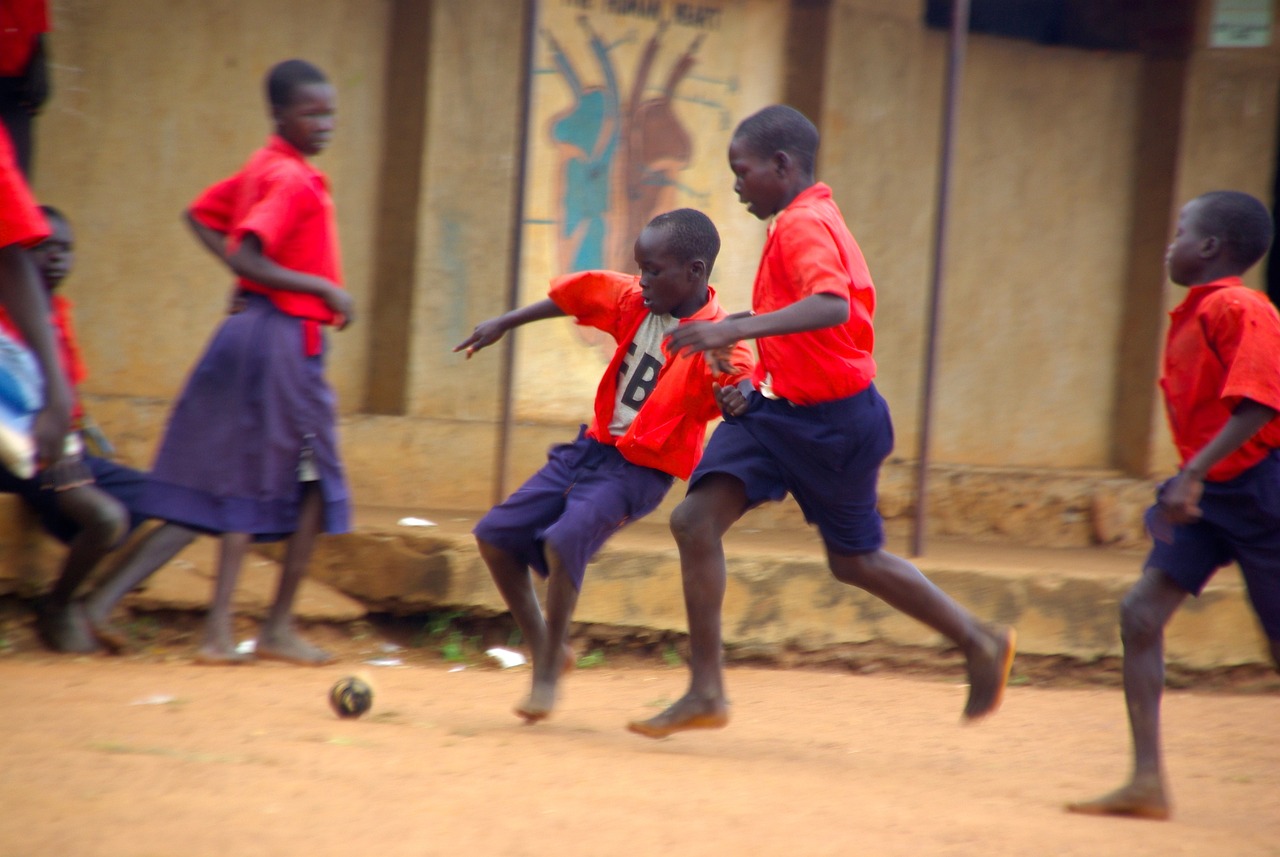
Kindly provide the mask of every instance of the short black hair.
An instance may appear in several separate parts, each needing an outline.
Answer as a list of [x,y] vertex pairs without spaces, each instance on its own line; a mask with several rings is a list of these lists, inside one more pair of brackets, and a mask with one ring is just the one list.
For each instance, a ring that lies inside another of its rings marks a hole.
[[268,101],[275,108],[285,108],[291,104],[295,90],[300,86],[308,84],[328,83],[328,78],[318,67],[309,62],[299,59],[290,59],[277,64],[270,69],[266,78],[265,84]]
[[70,225],[70,221],[62,211],[51,205],[42,204],[38,207],[47,220],[57,220],[63,223]]
[[1197,226],[1204,232],[1219,237],[1231,259],[1245,270],[1253,266],[1265,255],[1273,239],[1274,225],[1272,215],[1261,201],[1249,194],[1237,191],[1214,191],[1198,196]]
[[659,214],[649,221],[646,228],[662,230],[666,237],[668,252],[682,264],[698,259],[705,261],[707,274],[709,278],[721,245],[720,237],[714,224],[707,215],[695,209],[683,208]]
[[767,158],[779,151],[785,151],[796,159],[799,167],[807,175],[813,175],[819,143],[819,134],[815,125],[797,109],[784,105],[771,105],[760,110],[741,121],[734,132],[733,139],[745,141],[754,154],[760,157]]

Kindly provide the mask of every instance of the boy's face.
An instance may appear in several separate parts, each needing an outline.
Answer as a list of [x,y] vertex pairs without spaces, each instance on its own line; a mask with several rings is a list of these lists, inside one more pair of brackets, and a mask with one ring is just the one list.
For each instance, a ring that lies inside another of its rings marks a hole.
[[47,221],[52,231],[51,236],[29,251],[30,255],[42,278],[45,288],[50,292],[57,288],[63,280],[70,272],[74,262],[74,252],[73,235],[69,224],[57,217],[48,217]]
[[729,146],[729,165],[735,177],[734,191],[751,214],[763,220],[773,216],[786,205],[788,191],[785,172],[774,157],[762,157],[753,151],[743,139],[734,137]]
[[296,86],[292,93],[292,100],[287,106],[274,108],[273,113],[278,134],[305,155],[312,156],[319,154],[330,142],[335,127],[336,107],[336,92],[333,86],[327,83],[307,83]]
[[663,230],[646,227],[637,239],[634,248],[635,260],[640,272],[640,281],[645,305],[651,313],[658,315],[670,314],[678,318],[689,317],[700,307],[700,288],[703,282],[705,266],[702,260],[697,259],[682,263],[669,253],[667,236]]
[[1174,236],[1166,251],[1166,265],[1170,281],[1180,285],[1194,285],[1199,281],[1207,263],[1217,254],[1213,252],[1217,238],[1205,232],[1200,223],[1200,200],[1191,200],[1180,211]]

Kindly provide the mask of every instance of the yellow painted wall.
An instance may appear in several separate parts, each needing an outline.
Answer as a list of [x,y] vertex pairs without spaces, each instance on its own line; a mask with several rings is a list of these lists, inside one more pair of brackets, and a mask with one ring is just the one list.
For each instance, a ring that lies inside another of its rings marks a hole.
[[[412,82],[424,114],[415,207],[389,212],[414,221],[410,287],[386,311],[409,322],[403,351],[368,366],[373,280],[379,244],[380,180],[399,181],[395,165],[382,165],[392,0],[54,0],[54,94],[37,126],[36,191],[68,212],[79,232],[79,266],[64,288],[75,301],[88,364],[90,404],[141,465],[147,462],[167,406],[219,319],[231,280],[188,235],[179,213],[204,186],[236,169],[269,132],[260,80],[271,63],[295,55],[327,69],[339,90],[340,128],[333,147],[316,161],[333,179],[347,280],[365,322],[334,336],[330,371],[344,414],[353,488],[358,502],[484,505],[490,500],[504,361],[497,346],[467,361],[449,351],[480,321],[504,310],[512,278],[517,162],[522,129],[531,145],[523,227],[520,302],[539,298],[558,264],[546,221],[553,220],[557,167],[548,125],[569,103],[544,34],[533,38],[534,98],[528,126],[520,126],[523,5],[511,0],[410,0],[427,15],[425,80]],[[1132,211],[1143,59],[1136,54],[1056,48],[977,35],[970,38],[956,152],[933,452],[936,463],[1022,467],[1103,468],[1110,466],[1113,410]],[[878,283],[878,383],[894,408],[900,458],[914,455],[927,289],[930,271],[947,34],[923,26],[923,0],[833,0],[825,48],[819,177],[831,184]],[[712,279],[728,309],[745,308],[764,227],[737,205],[724,155],[732,128],[743,116],[782,97],[788,79],[785,0],[707,0],[720,13],[716,27],[667,26],[655,63],[650,94],[700,32],[695,64],[672,108],[695,142],[671,203],[706,209],[720,228],[724,247]],[[1216,186],[1240,187],[1270,201],[1280,69],[1275,49],[1196,50],[1190,63],[1175,182],[1179,199]],[[539,466],[543,449],[585,419],[606,357],[561,320],[519,332],[514,425],[507,488]],[[538,26],[555,35],[587,77],[595,76],[578,14],[607,38],[626,88],[639,51],[658,25],[604,0],[541,0]],[[403,375],[403,414],[358,414],[373,375]],[[1156,470],[1170,466],[1159,409],[1149,430],[1158,447]],[[615,261],[633,238],[618,231],[610,246]]]
[[[64,209],[77,231],[78,266],[63,287],[75,303],[90,377],[84,389],[90,394],[169,398],[176,393],[224,311],[232,279],[196,242],[180,216],[183,210],[205,186],[237,170],[271,130],[261,81],[272,63],[292,57],[306,58],[324,69],[338,89],[339,124],[332,148],[314,161],[331,179],[337,207],[346,283],[362,310],[370,273],[376,159],[379,151],[387,0],[273,0],[269,3],[193,0],[54,0],[50,49],[53,65],[53,95],[37,125],[35,189],[40,199]],[[328,371],[346,411],[358,404],[369,328],[358,324],[335,337]]]

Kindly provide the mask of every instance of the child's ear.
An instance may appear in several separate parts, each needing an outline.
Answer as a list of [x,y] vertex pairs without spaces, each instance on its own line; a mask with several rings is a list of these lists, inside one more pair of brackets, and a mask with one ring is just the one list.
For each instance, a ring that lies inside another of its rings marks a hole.
[[785,151],[780,150],[775,152],[772,158],[776,171],[779,176],[785,175],[788,171],[793,163],[793,159],[789,153]]
[[1217,236],[1211,235],[1204,238],[1201,242],[1199,253],[1200,257],[1204,259],[1211,259],[1216,257],[1221,253],[1223,246],[1221,239]]
[[695,258],[688,263],[688,272],[691,279],[704,280],[707,273],[705,261],[699,258]]

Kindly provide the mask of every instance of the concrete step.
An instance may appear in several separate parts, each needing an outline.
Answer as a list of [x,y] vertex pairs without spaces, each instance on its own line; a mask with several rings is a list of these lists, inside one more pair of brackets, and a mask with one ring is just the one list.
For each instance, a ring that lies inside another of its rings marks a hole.
[[[925,541],[925,554],[912,560],[930,579],[983,619],[1017,627],[1021,653],[1090,660],[1121,655],[1117,621],[1120,600],[1139,573],[1144,552],[1111,548],[1031,548],[933,535]],[[354,533],[320,539],[297,607],[303,620],[346,622],[372,611],[412,616],[446,609],[498,613],[505,610],[469,533],[480,511],[360,507]],[[727,536],[725,546],[729,574],[723,621],[725,643],[739,652],[771,657],[788,650],[811,651],[866,642],[933,648],[947,646],[939,635],[854,588],[837,583],[829,574],[817,533],[804,525],[778,526],[775,518],[752,512]],[[648,632],[686,631],[678,554],[666,525],[642,520],[615,536],[588,570],[575,620]],[[1239,572],[1233,567],[1221,571],[1199,599],[1189,599],[1169,628],[1166,651],[1169,663],[1194,670],[1270,662],[1265,642],[1247,601]],[[131,611],[198,610],[209,602],[217,542],[202,538],[124,602]],[[273,593],[279,548],[269,546],[247,561],[236,598],[239,611],[261,616]],[[9,563],[8,589],[0,574],[0,590],[31,595],[49,586],[62,549],[33,535],[29,527],[8,538],[40,542],[16,583]],[[907,555],[908,531],[890,521],[888,549],[902,556]],[[431,525],[410,525],[412,518],[429,521]]]

